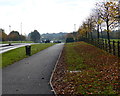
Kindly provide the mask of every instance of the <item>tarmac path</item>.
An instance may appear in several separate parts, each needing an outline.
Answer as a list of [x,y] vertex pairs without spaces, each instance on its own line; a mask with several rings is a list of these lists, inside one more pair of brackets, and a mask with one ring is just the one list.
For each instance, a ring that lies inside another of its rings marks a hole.
[[30,94],[55,94],[50,90],[52,90],[50,84],[49,85],[50,77],[51,75],[57,60],[61,51],[62,51],[64,45],[65,44],[61,43],[52,46],[40,52],[22,60],[11,65],[7,67],[2,70],[2,94],[29,94],[31,96],[35,96]]

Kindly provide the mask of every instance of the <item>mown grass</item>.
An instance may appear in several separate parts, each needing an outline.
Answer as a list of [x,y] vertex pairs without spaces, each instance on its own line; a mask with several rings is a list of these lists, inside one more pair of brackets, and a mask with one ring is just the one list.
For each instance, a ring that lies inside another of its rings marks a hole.
[[[69,70],[64,77],[64,83],[68,83],[66,84],[71,85],[69,88],[69,90],[73,91],[72,95],[73,94],[117,94],[119,93],[118,88],[118,81],[119,83],[118,76],[119,72],[118,67],[120,59],[115,56],[109,54],[102,50],[84,42],[80,42],[78,43],[70,43],[65,45],[65,59],[67,65],[67,69],[65,70]],[[74,71],[78,71],[79,72],[74,72]],[[69,71],[73,71],[72,73]],[[67,90],[64,91],[67,91],[68,89]]]
[[[1,61],[2,59],[2,64],[0,64],[0,67],[4,68],[5,67],[14,63],[15,62],[16,62],[24,58],[29,57],[27,56],[26,55],[25,47],[22,47],[12,50],[9,51],[1,54],[0,55],[2,55],[0,58]],[[39,44],[31,45],[31,55],[32,55],[38,52],[51,46],[55,44],[51,43],[47,43],[49,44]]]
[[2,65],[2,54],[0,54],[0,68]]
[[68,70],[70,71],[79,70],[83,69],[87,67],[84,63],[83,65],[83,58],[79,56],[73,48],[75,45],[73,44],[68,43],[66,47],[66,54],[67,52],[66,57],[67,64],[69,64]]

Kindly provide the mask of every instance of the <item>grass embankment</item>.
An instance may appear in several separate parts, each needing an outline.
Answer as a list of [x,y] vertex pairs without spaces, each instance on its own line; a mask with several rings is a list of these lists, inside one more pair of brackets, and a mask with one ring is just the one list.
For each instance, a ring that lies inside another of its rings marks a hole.
[[118,58],[105,52],[104,51],[89,44],[82,42],[78,42],[80,43],[72,43],[66,44],[59,62],[56,68],[56,70],[53,77],[52,83],[54,88],[58,95],[59,94],[78,94],[76,95],[85,94],[116,94],[120,92],[118,88],[119,88],[119,82],[118,77],[119,73],[118,69],[118,65],[120,65],[120,58]]
[[[16,48],[18,49],[11,50],[2,54],[2,57],[0,57],[0,60],[2,60],[2,67],[5,67],[11,64],[13,64],[13,63],[18,61],[24,58],[29,57],[27,56],[26,55],[25,47],[20,47],[22,48]],[[55,44],[51,43],[47,43],[49,44],[39,44],[31,45],[31,55],[32,55],[38,52],[51,46]]]

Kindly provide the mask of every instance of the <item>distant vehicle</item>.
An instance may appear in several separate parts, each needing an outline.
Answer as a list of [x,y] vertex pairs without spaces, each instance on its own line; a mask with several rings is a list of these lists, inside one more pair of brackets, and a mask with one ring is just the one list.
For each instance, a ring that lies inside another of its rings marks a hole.
[[54,41],[50,41],[50,43],[54,43]]
[[50,40],[45,40],[45,43],[50,43]]
[[52,43],[61,43],[61,41],[55,41]]
[[52,42],[48,39],[49,40],[43,40],[39,43],[50,43]]

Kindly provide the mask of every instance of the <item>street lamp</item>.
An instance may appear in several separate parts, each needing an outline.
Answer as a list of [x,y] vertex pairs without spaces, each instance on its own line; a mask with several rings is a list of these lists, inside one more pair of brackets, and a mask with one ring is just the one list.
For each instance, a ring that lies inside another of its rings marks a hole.
[[11,25],[9,25],[9,30],[11,33]]
[[[11,25],[9,25],[9,32],[11,32]],[[8,38],[8,42],[10,46],[11,44],[11,43]]]
[[74,24],[74,32],[76,32],[76,24]]

